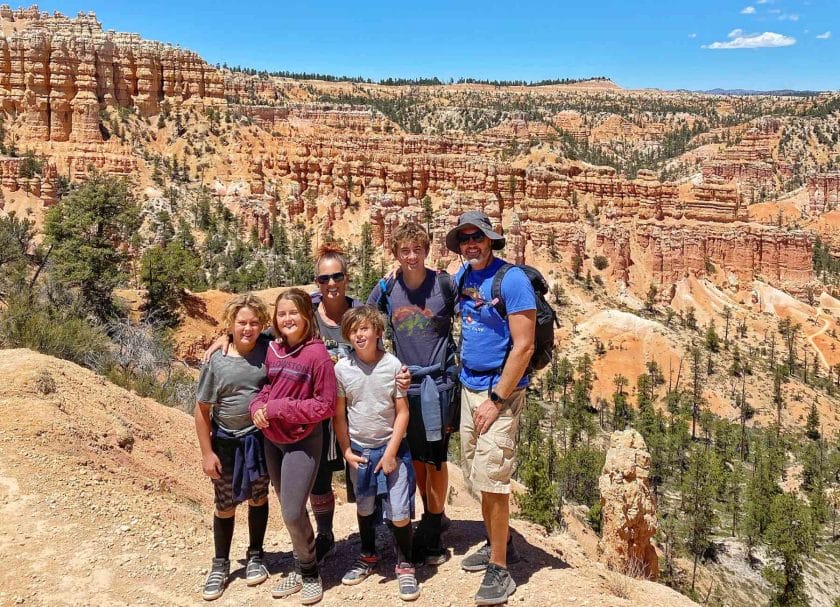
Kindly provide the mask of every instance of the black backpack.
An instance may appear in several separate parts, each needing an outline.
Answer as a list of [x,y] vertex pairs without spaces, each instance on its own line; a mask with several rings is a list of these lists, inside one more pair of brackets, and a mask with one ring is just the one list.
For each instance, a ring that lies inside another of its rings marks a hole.
[[[552,359],[555,347],[554,336],[555,326],[560,326],[556,313],[545,297],[549,290],[549,285],[538,269],[526,264],[516,265],[505,262],[499,269],[494,276],[491,288],[491,299],[496,301],[494,307],[502,318],[507,318],[507,313],[505,303],[502,297],[501,288],[502,281],[507,271],[514,267],[520,268],[525,274],[531,284],[535,294],[536,306],[536,318],[534,342],[534,350],[525,374],[545,368]],[[467,265],[460,279],[458,291],[460,293],[471,267]],[[512,342],[508,347],[508,355],[512,346]]]

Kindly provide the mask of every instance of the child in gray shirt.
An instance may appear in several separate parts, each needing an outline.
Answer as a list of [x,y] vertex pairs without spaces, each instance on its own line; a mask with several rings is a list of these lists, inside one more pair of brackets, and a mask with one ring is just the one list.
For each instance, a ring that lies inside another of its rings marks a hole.
[[334,422],[340,447],[347,462],[356,497],[358,521],[362,546],[358,559],[343,577],[342,584],[353,585],[360,583],[374,571],[378,561],[375,544],[375,504],[377,496],[382,496],[383,509],[398,547],[398,557],[396,569],[400,599],[415,600],[420,593],[412,560],[411,510],[415,486],[410,452],[404,439],[409,415],[405,392],[396,387],[395,375],[402,365],[396,357],[379,349],[378,344],[384,330],[384,317],[372,306],[364,306],[347,311],[342,320],[342,334],[355,351],[336,364],[337,401]]

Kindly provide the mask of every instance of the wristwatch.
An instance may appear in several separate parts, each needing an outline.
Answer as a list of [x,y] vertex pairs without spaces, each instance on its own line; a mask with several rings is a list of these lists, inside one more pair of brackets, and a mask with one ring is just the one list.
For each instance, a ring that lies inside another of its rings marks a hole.
[[490,390],[489,395],[490,400],[495,404],[505,406],[507,398],[503,398],[494,391],[496,390]]

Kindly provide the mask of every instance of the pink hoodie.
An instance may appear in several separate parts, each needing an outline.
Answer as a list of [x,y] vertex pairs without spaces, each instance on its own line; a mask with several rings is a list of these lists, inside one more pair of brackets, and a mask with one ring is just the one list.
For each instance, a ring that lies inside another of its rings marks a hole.
[[285,345],[272,341],[266,357],[266,368],[269,381],[250,404],[251,415],[265,404],[269,426],[262,431],[266,438],[277,444],[288,444],[296,442],[308,436],[319,422],[333,417],[335,413],[336,385],[333,363],[322,341],[318,338],[314,338],[289,350]]

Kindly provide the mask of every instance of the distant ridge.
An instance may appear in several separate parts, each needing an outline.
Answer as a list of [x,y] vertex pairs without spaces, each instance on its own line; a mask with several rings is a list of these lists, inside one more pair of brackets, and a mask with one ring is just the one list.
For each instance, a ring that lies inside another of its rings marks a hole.
[[707,90],[697,90],[679,89],[677,92],[699,93],[717,95],[736,96],[816,96],[821,94],[826,91],[784,89],[776,90],[769,90],[731,89],[716,88]]
[[410,78],[392,77],[377,79],[365,78],[361,76],[351,76],[289,71],[285,70],[273,71],[223,64],[217,64],[216,68],[262,77],[278,77],[299,80],[317,80],[331,82],[346,82],[370,84],[377,84],[387,86],[441,86],[449,84],[477,84],[499,86],[523,86],[532,87],[576,84],[590,82],[611,82],[610,78],[603,76],[576,78],[567,78],[545,79],[533,81],[519,80],[513,80],[479,79],[467,77],[441,79],[436,76]]

